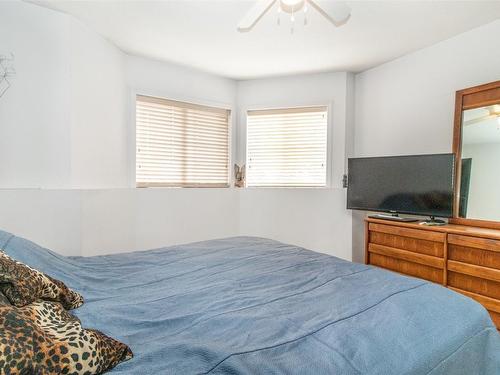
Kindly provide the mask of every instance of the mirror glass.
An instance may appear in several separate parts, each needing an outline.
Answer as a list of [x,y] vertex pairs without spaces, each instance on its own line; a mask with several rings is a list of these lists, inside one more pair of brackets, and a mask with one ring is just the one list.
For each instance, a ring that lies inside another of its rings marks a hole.
[[492,105],[463,111],[462,124],[462,157],[459,216],[466,218],[496,221],[500,221],[500,103]]

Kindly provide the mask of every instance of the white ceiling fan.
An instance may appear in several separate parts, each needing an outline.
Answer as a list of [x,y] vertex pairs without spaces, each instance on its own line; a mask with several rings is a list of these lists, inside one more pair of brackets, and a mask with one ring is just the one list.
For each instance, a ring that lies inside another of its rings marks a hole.
[[[256,24],[269,10],[276,3],[278,3],[278,13],[286,13],[290,15],[292,24],[292,33],[296,13],[302,11],[307,14],[309,4],[337,27],[343,25],[349,20],[351,10],[349,6],[343,2],[339,1],[325,0],[258,0],[256,4],[251,8],[239,23],[237,29],[241,32],[249,32]],[[281,22],[278,14],[278,24]],[[307,18],[304,18],[304,23],[307,23]]]
[[474,114],[471,116],[467,116],[467,112],[464,112],[464,116],[463,125],[468,126],[484,122],[491,119],[497,119],[498,125],[500,130],[500,105],[494,105],[476,109],[468,110]]

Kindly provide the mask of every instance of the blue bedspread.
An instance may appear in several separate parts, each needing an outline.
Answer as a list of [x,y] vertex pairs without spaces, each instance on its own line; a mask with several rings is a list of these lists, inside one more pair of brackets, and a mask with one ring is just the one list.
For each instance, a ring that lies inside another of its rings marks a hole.
[[4,232],[0,232],[0,247],[13,257],[62,280],[85,296],[86,304],[74,312],[86,327],[96,328],[130,345],[136,357],[114,368],[113,374],[369,374],[451,374],[455,375],[500,374],[500,336],[483,307],[468,298],[436,285],[364,265],[358,264],[266,239],[243,237],[215,240],[134,253],[83,258],[61,256]]

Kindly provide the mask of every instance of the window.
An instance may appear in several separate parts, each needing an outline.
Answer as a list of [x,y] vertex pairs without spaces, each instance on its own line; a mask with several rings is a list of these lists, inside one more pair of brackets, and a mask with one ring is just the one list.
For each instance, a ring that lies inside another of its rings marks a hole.
[[327,107],[312,107],[268,110],[253,110],[247,112],[247,186],[274,187],[284,186],[299,187],[317,187],[326,186],[327,136]]
[[229,187],[229,124],[230,110],[223,109],[145,96],[137,96],[136,103],[136,183],[138,187],[168,186],[177,187]]

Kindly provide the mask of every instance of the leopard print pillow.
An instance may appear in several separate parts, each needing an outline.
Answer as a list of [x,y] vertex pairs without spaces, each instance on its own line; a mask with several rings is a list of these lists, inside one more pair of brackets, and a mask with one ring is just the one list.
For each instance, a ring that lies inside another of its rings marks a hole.
[[2,292],[0,292],[0,305],[10,305],[10,301],[4,296]]
[[73,309],[82,305],[84,301],[82,296],[78,293],[70,289],[62,282],[11,258],[6,254],[0,250],[0,290],[9,300],[14,305],[18,307],[23,307],[39,299],[43,299],[61,302],[66,309]]
[[111,369],[121,362],[132,358],[133,354],[128,346],[95,330],[83,329],[80,322],[77,318],[66,311],[59,302],[39,301],[20,308],[10,305],[0,305],[0,374],[20,375],[25,374],[48,375],[62,374],[87,375],[100,374]]

